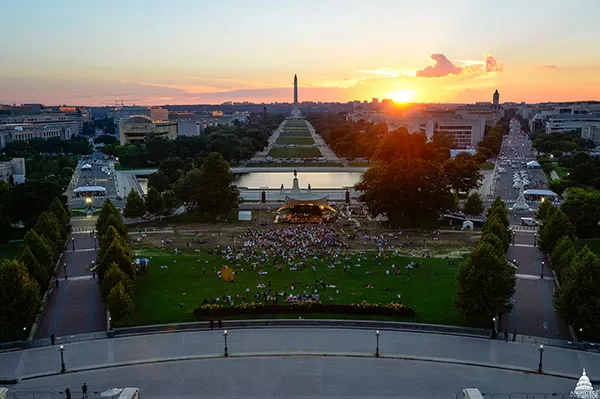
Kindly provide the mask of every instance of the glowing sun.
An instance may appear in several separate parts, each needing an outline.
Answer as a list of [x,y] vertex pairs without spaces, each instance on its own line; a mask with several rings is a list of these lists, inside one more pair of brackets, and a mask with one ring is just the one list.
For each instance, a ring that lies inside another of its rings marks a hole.
[[393,92],[388,94],[388,97],[391,97],[394,102],[397,103],[407,103],[413,101],[414,94],[416,94],[416,90],[400,90],[402,91]]

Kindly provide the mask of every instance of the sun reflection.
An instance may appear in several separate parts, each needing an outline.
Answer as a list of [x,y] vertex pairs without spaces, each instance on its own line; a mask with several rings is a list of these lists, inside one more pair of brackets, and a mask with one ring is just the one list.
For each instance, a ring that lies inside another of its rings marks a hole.
[[417,91],[413,90],[402,90],[400,91],[389,93],[386,97],[392,98],[391,99],[396,103],[407,103],[413,101],[413,98]]

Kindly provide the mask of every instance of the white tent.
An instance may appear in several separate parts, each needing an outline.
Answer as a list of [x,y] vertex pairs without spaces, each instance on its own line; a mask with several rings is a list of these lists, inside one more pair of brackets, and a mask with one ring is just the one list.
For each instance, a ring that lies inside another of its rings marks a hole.
[[541,168],[541,165],[536,161],[535,160],[527,162],[527,167],[530,168]]
[[81,168],[83,170],[87,170],[92,168],[92,165],[88,164],[84,164]]
[[469,231],[467,230],[473,231],[474,229],[474,225],[472,221],[470,220],[465,220],[463,223],[462,231]]

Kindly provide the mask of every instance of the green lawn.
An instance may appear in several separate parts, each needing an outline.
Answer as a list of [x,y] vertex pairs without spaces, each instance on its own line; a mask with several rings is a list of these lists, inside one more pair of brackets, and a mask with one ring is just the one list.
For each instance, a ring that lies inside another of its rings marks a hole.
[[276,141],[276,144],[285,145],[311,145],[315,143],[312,137],[290,136],[282,136],[280,135]]
[[492,162],[484,162],[486,163],[482,163],[479,167],[483,170],[493,170],[495,166],[496,165]]
[[12,241],[8,243],[0,245],[0,262],[7,260],[13,259],[15,257],[22,242],[21,240],[17,241]]
[[566,177],[568,175],[568,171],[567,169],[563,167],[558,165],[558,163],[554,163],[554,169],[559,177],[560,178]]
[[294,130],[282,131],[279,136],[280,137],[308,137],[312,138],[312,136],[308,130],[307,129],[305,130]]
[[[302,293],[306,285],[313,285],[316,277],[339,288],[339,295],[334,288],[320,289],[321,300],[327,302],[332,298],[334,303],[345,304],[363,301],[385,304],[399,301],[396,295],[400,294],[403,303],[414,308],[418,315],[416,322],[450,324],[464,324],[460,315],[452,304],[456,286],[456,273],[460,260],[454,263],[438,258],[428,258],[390,257],[378,265],[371,254],[365,255],[353,254],[334,268],[329,268],[327,261],[308,260],[310,267],[296,271],[290,271],[287,265],[279,273],[269,261],[262,264],[268,275],[259,275],[247,259],[238,260],[241,270],[235,275],[235,282],[224,282],[215,273],[224,265],[235,266],[218,255],[211,255],[206,252],[196,253],[188,250],[176,255],[172,251],[140,248],[134,251],[138,256],[150,258],[151,263],[148,274],[137,276],[135,296],[136,310],[126,324],[133,325],[185,322],[194,321],[192,311],[201,305],[204,298],[213,299],[218,296],[242,294],[249,288],[251,295],[264,290],[256,288],[259,283],[267,284],[271,280],[273,292],[285,291],[291,293],[286,287],[296,280],[296,293]],[[412,260],[419,260],[424,263],[416,269],[404,268]],[[351,265],[351,271],[343,273],[343,264]],[[397,276],[393,271],[392,265],[398,266],[401,272]],[[181,302],[185,303],[182,309],[177,305]],[[366,288],[366,284],[372,284],[374,288]]]
[[273,148],[269,151],[268,156],[275,158],[317,158],[322,157],[320,150],[316,147],[299,147],[283,148],[279,147],[277,148]]

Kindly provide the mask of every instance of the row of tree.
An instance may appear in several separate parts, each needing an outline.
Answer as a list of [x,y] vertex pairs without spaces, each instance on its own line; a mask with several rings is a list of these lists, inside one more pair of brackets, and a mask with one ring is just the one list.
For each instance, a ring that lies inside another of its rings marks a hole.
[[551,204],[542,204],[539,209],[537,217],[542,223],[539,243],[540,249],[549,255],[552,268],[560,281],[560,287],[556,290],[554,305],[561,317],[571,325],[584,337],[588,339],[600,339],[600,294],[597,287],[600,283],[600,259],[586,246],[578,250],[575,241],[575,227],[570,223],[569,218],[562,210]]
[[142,144],[120,146],[115,144],[108,144],[102,149],[106,154],[118,156],[120,163],[128,167],[143,167],[149,165],[157,165],[166,158],[178,157],[187,161],[198,157],[205,157],[212,152],[218,152],[229,162],[238,162],[252,157],[257,151],[261,151],[268,143],[268,138],[272,132],[282,121],[282,116],[274,116],[266,119],[261,118],[246,125],[222,126],[208,128],[201,136],[191,137],[179,137],[174,140],[159,137],[149,138]]
[[23,336],[23,334],[34,321],[40,306],[41,298],[55,275],[56,269],[56,263],[59,258],[71,228],[70,221],[70,216],[60,201],[56,197],[47,210],[39,216],[35,225],[25,235],[23,244],[17,259],[9,260],[0,266],[0,339],[12,339]]
[[122,323],[134,310],[133,296],[135,287],[136,269],[133,263],[131,250],[127,238],[127,233],[119,210],[114,206],[110,200],[106,200],[98,217],[96,230],[100,243],[98,255],[99,260],[96,271],[100,280],[100,291],[115,323]]
[[457,277],[457,290],[455,298],[455,305],[467,319],[486,326],[493,317],[497,318],[510,312],[512,308],[510,299],[514,293],[516,278],[514,265],[510,264],[505,255],[512,238],[509,228],[508,212],[504,203],[500,198],[496,198],[487,213],[487,219],[482,229],[482,235],[479,243],[470,253],[466,262],[460,266]]
[[3,152],[6,158],[10,159],[14,157],[28,157],[39,154],[62,154],[85,155],[92,153],[92,149],[87,138],[78,136],[68,140],[63,140],[57,137],[46,139],[33,139],[26,141],[14,141],[9,143],[3,148]]

